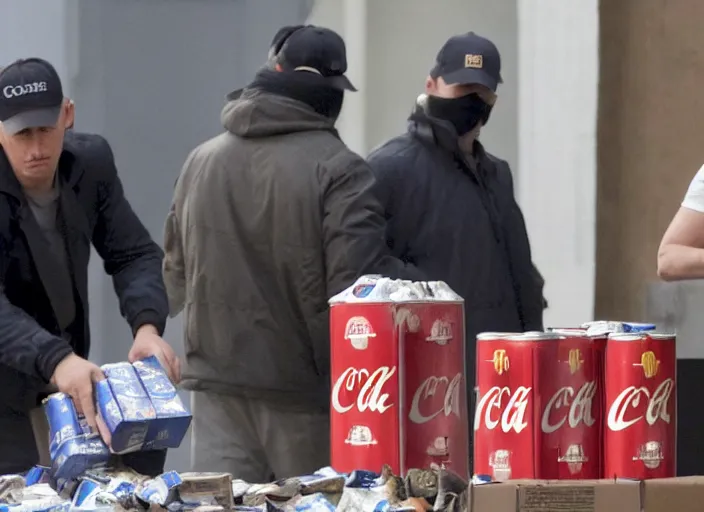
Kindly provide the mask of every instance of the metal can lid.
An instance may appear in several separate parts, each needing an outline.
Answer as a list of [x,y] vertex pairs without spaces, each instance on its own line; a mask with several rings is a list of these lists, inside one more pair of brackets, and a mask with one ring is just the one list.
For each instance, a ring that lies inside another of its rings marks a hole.
[[589,328],[586,332],[588,336],[593,337],[601,337],[608,336],[611,334],[623,334],[625,333],[611,331],[607,329],[603,329],[596,327],[598,328]]
[[631,333],[625,333],[622,332],[618,333],[613,333],[609,334],[608,339],[610,341],[621,341],[625,342],[632,341],[641,341],[647,338],[646,334],[637,332]]
[[558,340],[564,337],[557,333],[537,331],[529,331],[523,333],[508,337],[508,341],[535,341]]
[[658,340],[673,340],[673,342],[676,338],[676,334],[674,333],[661,333],[650,332],[646,333],[649,337]]
[[508,332],[482,332],[476,336],[477,341],[491,341],[499,339],[505,339],[509,337],[518,335],[520,333]]
[[586,329],[578,328],[553,328],[548,331],[550,332],[562,335],[573,336],[587,336],[588,333]]

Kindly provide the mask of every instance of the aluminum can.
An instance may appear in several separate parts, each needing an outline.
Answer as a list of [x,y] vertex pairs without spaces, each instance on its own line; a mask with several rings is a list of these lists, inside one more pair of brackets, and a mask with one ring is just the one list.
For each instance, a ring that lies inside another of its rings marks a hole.
[[606,344],[605,365],[606,384],[605,395],[607,409],[604,452],[604,476],[608,478],[617,477],[642,479],[675,477],[676,471],[676,341],[674,335],[648,332],[611,334]]
[[467,387],[465,365],[464,302],[443,283],[413,283],[366,275],[343,293],[331,300],[330,320],[331,350],[331,465],[335,470],[347,473],[357,470],[380,471],[384,464],[389,464],[395,473],[404,475],[408,469],[438,464],[468,478],[469,450],[467,415]]
[[477,338],[476,359],[477,403],[474,419],[474,473],[489,475],[495,480],[500,481],[511,479],[534,478],[535,472],[534,455],[537,436],[536,426],[537,422],[536,399],[534,387],[536,379],[536,348],[541,342],[554,340],[560,336],[547,333],[527,333],[521,334],[499,333],[482,333]]
[[536,466],[535,479],[600,479],[602,465],[601,459],[602,447],[601,431],[602,417],[601,397],[602,391],[599,355],[595,341],[581,330],[563,330],[553,332],[561,337],[536,346],[536,388],[539,404],[540,424],[534,458]]

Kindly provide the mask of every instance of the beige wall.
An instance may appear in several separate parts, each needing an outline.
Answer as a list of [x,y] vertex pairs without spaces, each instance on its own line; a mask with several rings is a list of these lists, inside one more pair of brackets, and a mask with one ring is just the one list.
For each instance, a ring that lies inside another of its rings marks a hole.
[[684,0],[602,0],[601,5],[601,73],[599,118],[596,310],[599,317],[644,319],[648,292],[667,290],[650,286],[656,279],[656,253],[662,235],[679,204],[689,182],[704,160],[704,36],[700,22],[704,19],[704,2]]

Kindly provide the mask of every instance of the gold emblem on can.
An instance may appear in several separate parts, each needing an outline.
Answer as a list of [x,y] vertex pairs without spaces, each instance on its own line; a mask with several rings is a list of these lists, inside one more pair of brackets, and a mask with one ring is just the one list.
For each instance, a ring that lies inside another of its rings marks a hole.
[[656,357],[653,351],[644,351],[641,356],[641,364],[634,364],[634,366],[642,366],[645,378],[649,379],[654,377],[658,374],[660,362]]
[[580,370],[581,367],[584,362],[580,349],[569,349],[568,362],[570,369],[570,373],[573,374]]
[[494,351],[493,356],[493,360],[494,368],[498,375],[502,375],[503,373],[508,371],[510,366],[509,362],[509,358],[507,354],[505,349],[498,349]]

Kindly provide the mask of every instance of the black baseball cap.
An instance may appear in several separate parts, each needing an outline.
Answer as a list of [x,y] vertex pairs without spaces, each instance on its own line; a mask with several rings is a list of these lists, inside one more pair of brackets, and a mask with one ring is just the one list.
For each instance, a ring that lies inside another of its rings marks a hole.
[[285,71],[304,71],[314,73],[323,77],[328,85],[337,89],[355,91],[357,90],[344,74],[347,70],[346,47],[342,37],[332,30],[312,25],[284,27],[277,32],[272,43],[272,49],[275,54],[275,61]]
[[503,82],[500,72],[501,68],[501,59],[499,51],[493,42],[472,32],[451,37],[440,50],[436,58],[436,63],[430,73],[431,78],[442,77],[445,82],[450,85],[455,84],[480,84],[496,91],[498,84]]
[[11,135],[28,128],[47,127],[55,126],[58,120],[64,98],[61,81],[54,67],[47,61],[38,58],[19,59],[0,71],[0,118],[4,131]]

